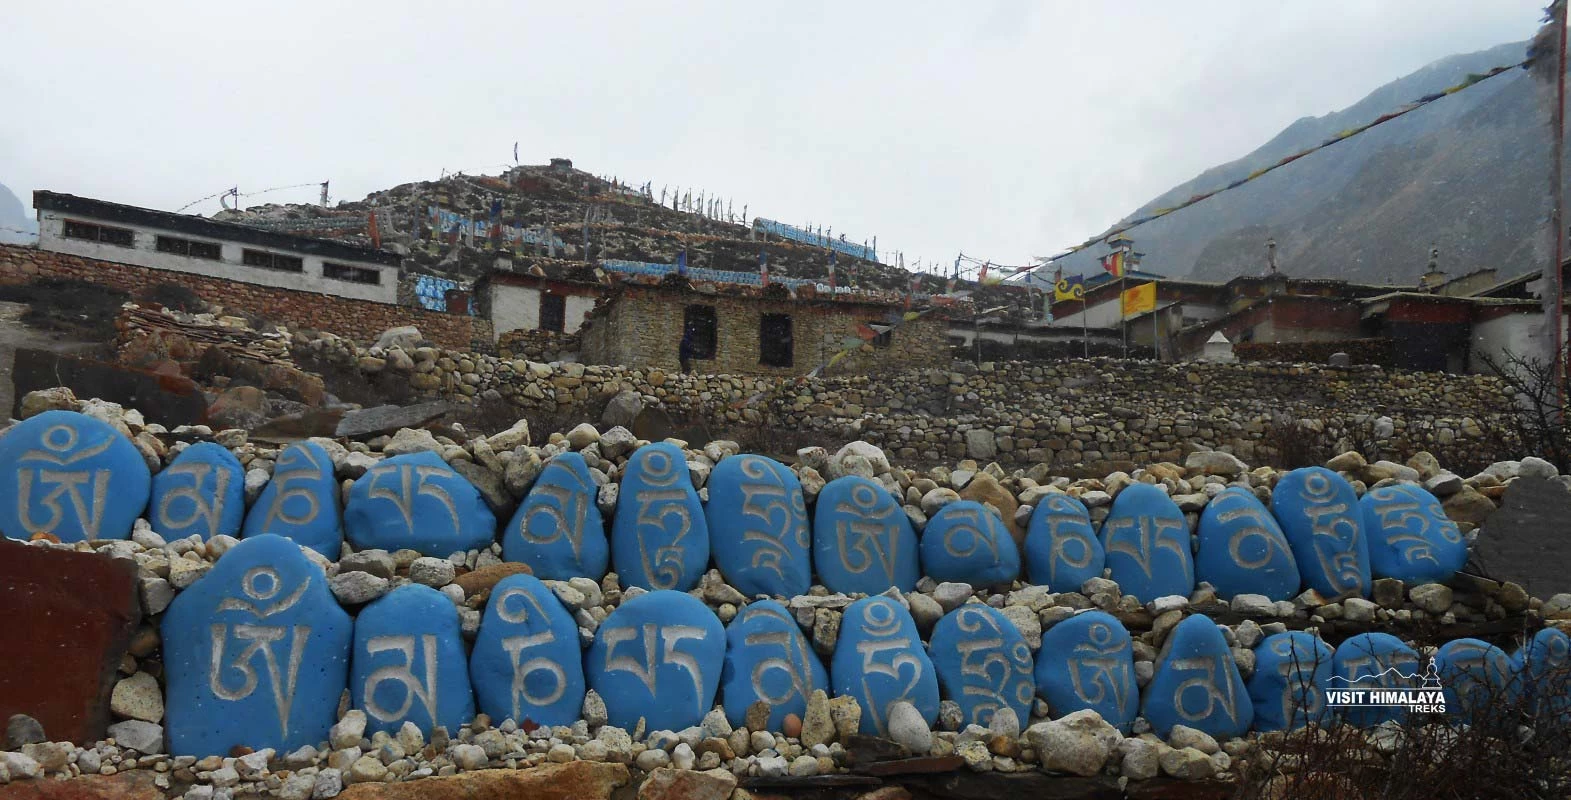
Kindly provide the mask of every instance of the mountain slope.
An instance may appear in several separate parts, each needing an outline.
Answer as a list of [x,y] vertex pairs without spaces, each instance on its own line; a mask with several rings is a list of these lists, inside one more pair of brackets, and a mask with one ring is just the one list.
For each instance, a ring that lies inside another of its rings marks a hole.
[[[1544,167],[1548,152],[1546,117],[1547,90],[1516,69],[1327,148],[1257,180],[1130,231],[1138,250],[1146,254],[1144,268],[1170,275],[1218,281],[1263,270],[1266,239],[1276,238],[1279,268],[1293,275],[1347,278],[1367,282],[1411,283],[1425,269],[1430,246],[1441,249],[1441,267],[1455,275],[1490,265],[1509,275],[1537,268],[1545,250],[1543,226],[1548,206]],[[1126,220],[1223,185],[1418,98],[1464,81],[1469,75],[1521,60],[1525,43],[1513,43],[1470,54],[1448,57],[1384,86],[1344,110],[1321,117],[1300,119],[1244,158],[1212,168],[1150,201]],[[1070,270],[1093,271],[1100,247],[1065,260]]]
[[0,183],[0,243],[22,244],[31,243],[36,240],[36,224],[28,213],[26,208],[11,190]]

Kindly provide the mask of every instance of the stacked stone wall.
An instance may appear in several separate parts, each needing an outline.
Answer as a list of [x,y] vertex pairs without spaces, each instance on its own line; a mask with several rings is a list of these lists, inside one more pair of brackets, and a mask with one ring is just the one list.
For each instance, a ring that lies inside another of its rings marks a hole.
[[374,341],[384,329],[413,324],[429,339],[447,347],[489,349],[492,336],[489,321],[469,316],[438,313],[412,306],[384,304],[172,272],[45,251],[29,247],[0,245],[0,285],[23,285],[42,279],[72,279],[114,288],[140,296],[160,284],[171,283],[188,288],[209,303],[225,307],[233,313],[253,314],[294,328],[321,330],[358,341]]

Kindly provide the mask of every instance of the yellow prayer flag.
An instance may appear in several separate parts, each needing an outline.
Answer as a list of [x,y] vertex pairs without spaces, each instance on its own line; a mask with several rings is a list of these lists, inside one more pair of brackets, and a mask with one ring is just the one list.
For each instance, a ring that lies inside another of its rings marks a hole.
[[1126,290],[1121,293],[1121,315],[1125,317],[1156,309],[1156,282],[1152,281]]

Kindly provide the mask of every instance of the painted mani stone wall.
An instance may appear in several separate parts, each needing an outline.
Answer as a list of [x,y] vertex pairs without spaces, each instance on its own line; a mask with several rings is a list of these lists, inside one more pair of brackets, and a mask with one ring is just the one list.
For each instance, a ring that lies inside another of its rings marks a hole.
[[[76,412],[51,410],[18,424],[0,438],[0,533],[20,540],[47,533],[64,541],[127,538],[143,513],[172,534],[241,535],[211,570],[175,597],[162,618],[169,746],[175,755],[221,755],[237,745],[283,751],[325,740],[345,688],[373,731],[461,726],[476,714],[561,725],[579,717],[588,690],[597,691],[616,727],[675,731],[695,725],[718,704],[736,726],[761,702],[775,727],[789,714],[803,715],[816,690],[856,701],[861,732],[888,736],[904,714],[934,725],[944,701],[956,703],[965,724],[987,725],[1004,708],[1027,720],[1038,697],[1055,717],[1089,708],[1126,733],[1140,715],[1162,736],[1180,724],[1220,737],[1292,727],[1331,712],[1325,695],[1334,686],[1390,684],[1419,660],[1414,650],[1386,633],[1352,637],[1334,649],[1310,634],[1283,631],[1253,643],[1254,671],[1245,682],[1234,649],[1209,617],[1192,615],[1174,626],[1148,680],[1137,681],[1132,636],[1114,616],[1090,609],[1028,634],[1015,614],[964,598],[922,632],[912,611],[920,575],[1019,593],[1022,580],[1072,592],[1100,581],[1158,607],[1179,608],[1204,580],[1235,607],[1275,608],[1311,587],[1327,602],[1363,603],[1379,577],[1418,584],[1449,579],[1468,556],[1464,538],[1431,494],[1409,483],[1376,487],[1360,497],[1340,474],[1315,467],[1287,473],[1272,489],[1236,484],[1215,494],[1193,531],[1174,499],[1153,483],[1123,487],[1098,531],[1081,500],[1048,490],[1018,541],[988,506],[949,502],[918,528],[882,483],[850,474],[823,485],[811,510],[792,470],[759,455],[721,457],[701,498],[682,449],[665,442],[638,447],[627,462],[613,514],[599,515],[597,486],[576,454],[554,457],[512,517],[499,523],[473,486],[432,452],[395,456],[370,465],[347,489],[334,480],[333,457],[318,443],[295,444],[279,455],[273,477],[248,510],[234,487],[244,479],[219,447],[190,446],[160,472],[111,424]],[[410,582],[384,593],[356,596],[354,580],[330,586],[324,566],[364,548],[414,550],[441,567],[444,557],[495,542],[517,572],[492,586],[476,631],[467,637],[445,581]],[[1566,635],[1547,628],[1516,658],[1472,638],[1450,642],[1434,657],[1439,673],[1472,676],[1445,689],[1447,708],[1467,709],[1483,689],[1544,668],[1542,653],[1566,662]],[[608,564],[621,576],[621,603],[595,625],[564,599],[558,580],[603,580]],[[830,599],[829,591],[850,593],[833,642],[808,641],[819,629],[775,598]],[[711,562],[728,584],[733,612],[726,621],[699,597]],[[1363,708],[1349,718],[1375,723],[1390,715]]]

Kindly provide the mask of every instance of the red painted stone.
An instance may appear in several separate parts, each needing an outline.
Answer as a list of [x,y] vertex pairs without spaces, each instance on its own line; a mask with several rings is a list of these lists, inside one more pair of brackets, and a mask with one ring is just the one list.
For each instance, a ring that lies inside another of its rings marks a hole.
[[0,640],[0,720],[22,712],[39,720],[50,740],[84,743],[101,740],[109,720],[109,700],[119,664],[141,617],[133,563],[91,553],[78,553],[26,545],[0,537],[0,616],[21,632]]

